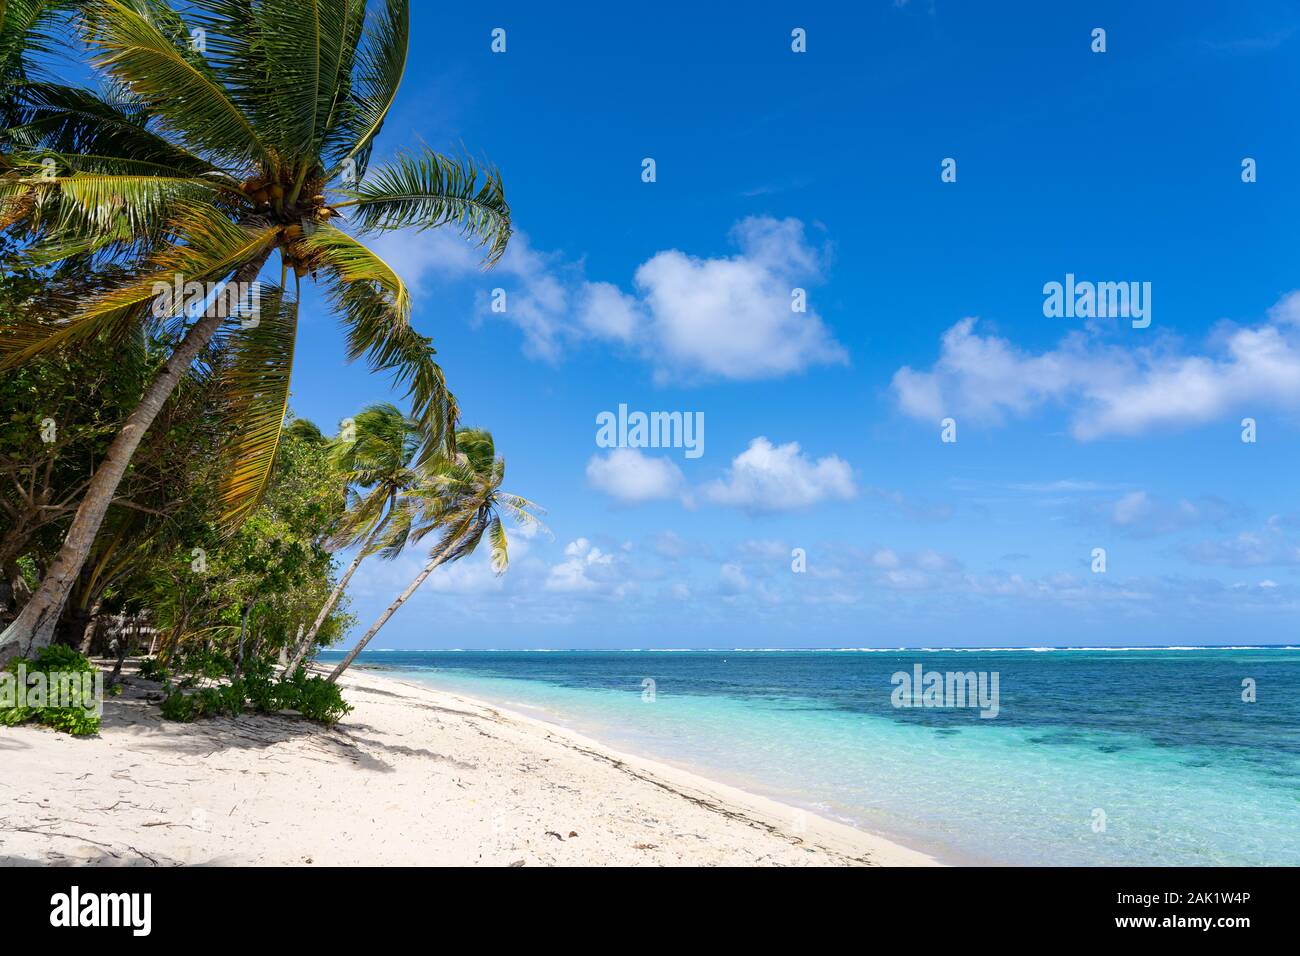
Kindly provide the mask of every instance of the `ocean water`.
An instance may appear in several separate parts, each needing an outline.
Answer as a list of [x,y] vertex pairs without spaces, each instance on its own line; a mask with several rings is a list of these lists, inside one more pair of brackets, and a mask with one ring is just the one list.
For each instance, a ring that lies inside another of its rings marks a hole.
[[[896,839],[951,863],[1094,865],[1300,865],[1300,648],[1048,650],[644,651],[380,651],[363,653],[360,662],[396,676],[475,696],[587,734],[614,747],[676,765]],[[894,707],[892,676],[919,664],[925,671],[998,674],[998,716],[981,719],[979,708]],[[1256,702],[1243,702],[1243,680],[1254,681]]]

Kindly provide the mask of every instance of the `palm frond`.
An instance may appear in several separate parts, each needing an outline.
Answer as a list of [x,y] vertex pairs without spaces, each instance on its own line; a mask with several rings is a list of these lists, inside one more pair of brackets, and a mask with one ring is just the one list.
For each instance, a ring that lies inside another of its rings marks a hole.
[[204,179],[132,174],[109,174],[97,172],[77,172],[70,175],[29,175],[0,182],[0,202],[8,194],[27,187],[48,201],[40,203],[47,218],[54,220],[53,230],[62,234],[70,230],[91,232],[116,231],[123,222],[132,235],[151,230],[156,222],[168,220],[180,202],[211,203],[220,199],[220,191],[212,181]]
[[[0,4],[0,86],[8,89],[26,82],[40,67],[41,59],[57,50],[59,40],[57,31],[66,14],[76,5],[72,0],[10,0]],[[21,113],[11,111],[12,104],[6,100],[0,107],[7,126]]]
[[407,321],[410,311],[410,298],[404,283],[392,267],[366,246],[348,234],[331,226],[323,225],[311,229],[301,241],[302,248],[307,252],[309,261],[329,269],[340,283],[375,283],[384,294],[394,315],[403,322]]
[[193,151],[245,164],[273,165],[273,156],[246,115],[239,109],[201,54],[188,48],[188,32],[178,14],[164,19],[152,15],[160,5],[127,3],[120,0],[85,0],[84,12],[86,41],[98,51],[92,64],[116,78],[134,93],[151,113]]
[[169,247],[152,258],[139,276],[94,296],[88,304],[66,321],[54,323],[26,323],[27,344],[6,356],[0,368],[21,364],[42,353],[111,329],[119,331],[150,308],[159,295],[159,287],[172,288],[179,276],[184,283],[222,280],[237,268],[271,247],[279,237],[277,228],[269,225],[244,227],[231,222],[218,209],[198,204],[183,206],[168,227],[185,242]]
[[[478,509],[467,509],[456,514],[440,526],[443,532],[436,544],[430,550],[430,555],[439,557],[443,563],[453,562],[474,553],[490,521],[484,512]],[[412,534],[412,540],[418,540],[417,534]],[[426,527],[425,531],[434,530]]]
[[297,331],[298,303],[287,298],[282,290],[274,286],[263,289],[258,322],[252,327],[231,329],[226,335],[217,387],[221,396],[221,415],[229,434],[221,452],[223,466],[218,495],[221,510],[219,520],[225,534],[235,531],[260,503],[270,481],[288,407],[290,379]]
[[436,353],[428,338],[420,334],[394,312],[386,296],[365,282],[342,282],[335,276],[330,288],[330,300],[342,315],[348,331],[348,357],[351,362],[364,356],[373,371],[392,371],[395,385],[404,389],[413,416],[420,424],[422,443],[417,461],[422,463],[455,447],[455,424],[460,412],[455,397],[447,388],[444,373],[434,359]]
[[[382,10],[366,14],[364,3],[355,9],[349,23],[355,66],[344,83],[341,76],[338,96],[327,118],[322,154],[328,167],[327,180],[334,178],[349,159],[353,162],[358,182],[366,172],[373,144],[396,97],[405,68],[409,41],[409,0],[386,0]],[[341,58],[340,66],[353,64]]]
[[415,511],[403,501],[399,503],[379,540],[372,547],[369,553],[377,553],[385,560],[392,560],[399,556],[410,542],[410,537],[415,525]]
[[349,209],[352,222],[362,230],[383,230],[413,228],[420,231],[445,225],[453,225],[478,246],[486,248],[485,261],[490,264],[498,260],[505,250],[512,231],[509,205],[506,201],[500,172],[492,166],[481,171],[470,159],[454,159],[427,149],[418,154],[401,154],[390,164],[368,171],[364,179],[351,188],[339,190],[347,199],[333,204],[335,209]]
[[506,534],[499,516],[494,515],[488,525],[487,534],[491,550],[491,565],[494,573],[499,576],[505,572],[509,565],[508,544]]
[[340,0],[325,0],[304,4],[299,0],[263,0],[258,6],[260,15],[274,24],[294,23],[293,30],[277,29],[264,31],[265,58],[272,69],[271,82],[282,108],[282,147],[287,154],[316,155],[324,136],[326,119],[331,109],[340,59],[344,55],[348,32],[347,3]]
[[[155,132],[148,127],[150,115],[144,103],[133,96],[119,95],[111,99],[88,90],[54,83],[26,83],[15,92],[25,122],[9,129],[7,138],[17,146],[30,152],[109,157],[118,162],[135,161],[166,169],[174,177],[220,174],[216,166]],[[65,159],[69,169],[85,168]]]

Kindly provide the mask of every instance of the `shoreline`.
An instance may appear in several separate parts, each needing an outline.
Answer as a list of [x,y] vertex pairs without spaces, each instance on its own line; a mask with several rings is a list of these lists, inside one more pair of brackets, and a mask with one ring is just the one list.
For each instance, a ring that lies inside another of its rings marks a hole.
[[623,747],[602,736],[601,729],[583,729],[529,711],[546,709],[519,701],[502,701],[435,685],[410,676],[398,676],[386,665],[358,661],[350,668],[354,672],[364,672],[393,683],[440,694],[495,711],[513,720],[532,725],[548,733],[561,736],[619,759],[628,764],[651,768],[666,777],[676,775],[728,795],[729,799],[766,806],[768,814],[790,820],[797,818],[815,819],[828,827],[844,828],[854,834],[864,834],[894,850],[925,859],[912,862],[900,861],[897,865],[956,866],[999,864],[941,848],[923,848],[896,835],[888,835],[860,825],[849,818],[828,816],[826,812],[783,796],[766,793],[741,779],[727,778],[723,769],[662,755],[656,756]]
[[575,731],[474,698],[366,670],[347,673],[341,682],[353,710],[332,731],[292,718],[253,715],[183,724],[162,721],[148,697],[159,685],[136,678],[131,668],[121,697],[106,699],[101,736],[78,740],[39,727],[0,728],[0,753],[11,770],[0,783],[0,795],[9,811],[0,821],[0,865],[48,864],[153,865],[938,865],[935,858],[876,835],[679,768],[613,749]]

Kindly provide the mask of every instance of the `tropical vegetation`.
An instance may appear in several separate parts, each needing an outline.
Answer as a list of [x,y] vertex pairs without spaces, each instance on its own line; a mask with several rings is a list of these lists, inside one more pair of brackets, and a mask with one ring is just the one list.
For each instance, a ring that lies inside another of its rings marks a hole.
[[[505,468],[487,431],[465,428],[430,339],[416,330],[404,281],[364,240],[383,231],[452,227],[480,248],[489,268],[505,251],[512,225],[501,176],[495,167],[421,147],[374,160],[375,144],[399,89],[407,54],[409,4],[400,0],[201,0],[173,6],[160,0],[0,0],[0,481],[0,665],[88,667],[84,654],[115,656],[114,681],[129,654],[147,652],[143,672],[162,680],[164,714],[175,719],[289,710],[330,725],[348,711],[334,682],[371,638],[436,567],[471,553],[486,536],[497,573],[505,571],[507,542],[501,515],[534,524],[536,505],[499,489]],[[316,283],[346,332],[346,357],[387,376],[399,399],[362,408],[331,437],[289,409],[303,279]],[[373,555],[391,559],[431,535],[437,539],[421,572],[327,679],[303,668],[319,648],[341,641],[352,623],[346,588],[362,561]],[[66,82],[50,65],[55,52],[82,58],[97,86]]]

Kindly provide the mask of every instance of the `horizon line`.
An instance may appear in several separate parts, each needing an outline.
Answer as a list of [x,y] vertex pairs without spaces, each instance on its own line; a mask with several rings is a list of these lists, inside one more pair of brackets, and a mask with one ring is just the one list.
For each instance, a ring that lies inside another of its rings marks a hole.
[[[1180,651],[1211,650],[1300,650],[1300,645],[1288,644],[1216,645],[1201,645],[1045,646],[958,646],[830,647],[683,647],[591,648],[579,647],[557,648],[462,648],[377,648],[364,650],[360,654],[377,653],[644,653],[649,652],[672,653],[737,653],[806,652],[829,653],[856,653],[917,651],[924,652],[1009,652],[1024,651],[1039,652],[1062,651],[1146,651],[1157,650]],[[322,648],[319,653],[347,654],[343,649]]]

